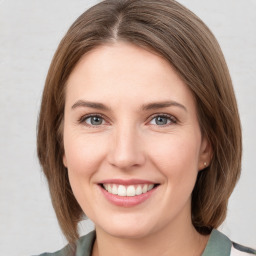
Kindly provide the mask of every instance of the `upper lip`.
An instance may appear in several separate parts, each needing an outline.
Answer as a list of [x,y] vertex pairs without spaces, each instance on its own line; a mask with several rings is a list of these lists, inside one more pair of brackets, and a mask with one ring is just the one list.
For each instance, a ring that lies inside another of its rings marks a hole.
[[156,182],[148,181],[150,180],[134,179],[105,179],[107,180],[103,180],[98,183],[101,184],[111,184],[128,185],[145,184],[157,184]]

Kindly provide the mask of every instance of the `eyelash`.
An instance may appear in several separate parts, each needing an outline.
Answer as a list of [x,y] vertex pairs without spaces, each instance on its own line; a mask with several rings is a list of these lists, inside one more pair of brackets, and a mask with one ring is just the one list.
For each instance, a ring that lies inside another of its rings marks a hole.
[[[160,113],[158,114],[156,114],[150,117],[149,121],[146,123],[150,123],[153,120],[158,117],[162,118],[166,118],[169,119],[170,123],[162,125],[160,125],[152,124],[161,127],[165,127],[170,125],[177,124],[178,122],[176,118],[172,115],[168,114]],[[98,125],[91,125],[86,123],[86,120],[92,117],[100,118],[103,119],[104,122],[108,122],[104,119],[106,119],[103,115],[99,114],[88,114],[90,115],[85,115],[78,119],[79,124],[83,124],[89,127],[96,128],[99,126],[103,125],[102,124]]]
[[156,118],[158,117],[162,118],[166,118],[169,119],[170,123],[169,124],[161,125],[156,125],[160,127],[165,127],[169,125],[176,124],[178,122],[176,118],[172,115],[168,114],[164,114],[162,113],[160,114],[156,114],[152,117],[151,117],[149,122],[150,122]]
[[[97,126],[97,125],[91,125],[86,123],[86,120],[92,117],[95,117],[103,119],[103,121],[107,122],[105,121],[105,117],[103,115],[99,114],[88,114],[90,115],[85,115],[80,118],[79,118],[78,122],[80,123],[78,124],[83,124],[89,127],[96,128]],[[101,125],[98,125],[98,127],[99,126]]]

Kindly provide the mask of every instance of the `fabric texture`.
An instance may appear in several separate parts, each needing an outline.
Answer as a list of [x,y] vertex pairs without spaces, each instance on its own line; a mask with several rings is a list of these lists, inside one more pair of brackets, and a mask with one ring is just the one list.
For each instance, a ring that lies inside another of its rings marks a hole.
[[92,250],[93,245],[96,237],[96,234],[94,230],[86,235],[81,237],[80,238],[77,243],[76,245],[75,252],[74,251],[70,245],[68,245],[62,249],[56,252],[52,253],[44,253],[37,256],[91,256]]
[[[251,256],[256,255],[256,251],[250,248],[240,245],[236,243],[232,243],[230,239],[219,231],[214,229],[211,233],[209,240],[205,249],[202,256]],[[72,248],[68,245],[61,250],[54,253],[44,253],[37,256],[91,256],[92,250],[93,245],[96,237],[95,231],[93,231],[88,234],[80,238],[76,245],[75,252],[72,252]]]
[[234,256],[245,255],[243,256],[248,255],[248,256],[251,255],[256,255],[256,250],[255,250],[251,248],[246,247],[233,242],[231,251],[231,255]]

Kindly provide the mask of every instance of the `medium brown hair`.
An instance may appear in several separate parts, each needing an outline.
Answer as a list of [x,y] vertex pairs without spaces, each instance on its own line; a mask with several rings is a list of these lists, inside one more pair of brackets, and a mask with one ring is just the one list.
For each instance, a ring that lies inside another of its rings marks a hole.
[[113,43],[117,41],[124,41],[153,51],[167,60],[194,95],[197,104],[198,118],[203,135],[207,137],[212,147],[213,152],[211,164],[199,173],[192,196],[192,223],[201,234],[207,234],[222,223],[226,216],[228,199],[240,175],[241,163],[241,132],[240,123],[236,101],[229,72],[220,48],[214,36],[202,21],[190,11],[175,1],[171,0],[106,0],[89,9],[78,18],[70,28],[60,43],[51,63],[44,88],[38,125],[37,146],[40,163],[47,178],[53,205],[61,228],[68,241],[72,243],[78,238],[77,226],[83,215],[82,210],[74,196],[69,181],[67,171],[63,164],[63,123],[65,100],[65,87],[67,79],[82,56],[99,45]]

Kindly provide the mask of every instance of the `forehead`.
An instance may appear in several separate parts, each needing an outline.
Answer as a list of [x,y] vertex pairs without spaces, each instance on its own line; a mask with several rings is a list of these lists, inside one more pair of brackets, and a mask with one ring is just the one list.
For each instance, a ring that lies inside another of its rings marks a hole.
[[124,101],[130,102],[139,98],[141,102],[145,101],[150,101],[169,100],[170,96],[172,100],[187,101],[191,101],[193,96],[189,89],[174,70],[167,60],[148,50],[129,43],[118,42],[114,44],[100,46],[84,55],[73,70],[67,82],[66,100],[84,97],[94,100],[106,101],[110,97]]
[[[149,76],[149,71],[160,71],[160,69],[162,73],[168,73],[171,68],[172,72],[173,70],[172,66],[161,56],[150,49],[141,47],[127,42],[116,42],[102,45],[97,47],[83,55],[79,61],[76,65],[70,76],[68,80],[69,82],[73,76],[83,69],[83,72],[92,76],[99,73],[112,73],[112,76],[115,71],[134,71],[128,75],[130,79],[133,74],[137,74],[139,72],[143,72]],[[121,73],[118,73],[119,77],[120,77]]]

